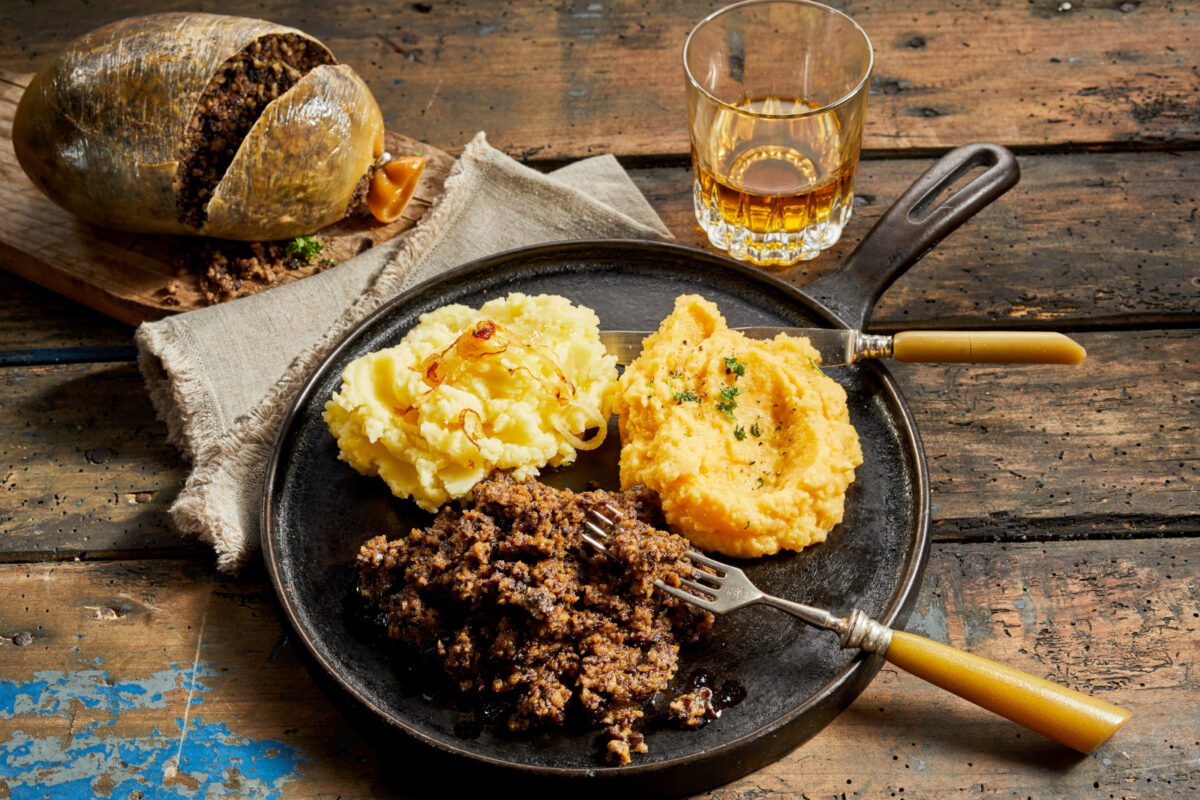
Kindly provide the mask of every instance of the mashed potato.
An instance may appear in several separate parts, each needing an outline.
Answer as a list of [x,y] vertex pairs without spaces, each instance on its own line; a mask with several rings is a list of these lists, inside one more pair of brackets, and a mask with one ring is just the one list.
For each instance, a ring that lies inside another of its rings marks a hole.
[[[616,383],[615,358],[607,354],[598,339],[598,319],[593,311],[552,295],[529,296],[515,293],[474,309],[455,304],[427,313],[397,346],[362,356],[344,368],[342,389],[326,404],[324,418],[338,442],[341,458],[363,474],[381,476],[398,497],[412,497],[420,507],[432,512],[448,500],[464,496],[494,469],[508,469],[518,480],[538,474],[540,467],[572,463],[578,449],[597,448],[604,438]],[[595,429],[595,434],[584,442],[585,432]]]
[[621,377],[614,406],[622,439],[620,474],[623,489],[641,481],[659,493],[667,522],[701,548],[737,557],[752,557],[820,542],[843,517],[845,492],[862,457],[857,435],[849,420],[844,389],[819,371],[816,352],[805,339],[781,335],[772,341],[755,341],[728,329],[716,306],[698,296],[679,296],[673,312],[645,342],[643,352]]

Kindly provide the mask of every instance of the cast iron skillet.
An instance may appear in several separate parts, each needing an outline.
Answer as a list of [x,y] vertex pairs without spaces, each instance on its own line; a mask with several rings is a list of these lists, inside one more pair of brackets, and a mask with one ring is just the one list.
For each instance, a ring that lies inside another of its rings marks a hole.
[[[385,758],[384,769],[414,780],[436,765],[454,786],[518,777],[521,787],[601,794],[673,795],[700,791],[742,776],[782,756],[815,734],[860,693],[879,668],[882,660],[840,650],[834,635],[809,629],[770,608],[750,608],[722,617],[704,644],[681,654],[680,685],[698,671],[718,686],[744,689],[746,698],[698,730],[681,731],[650,721],[647,739],[650,751],[623,768],[605,767],[600,732],[576,726],[521,736],[510,735],[483,707],[464,701],[434,673],[391,649],[360,622],[353,558],[361,542],[380,531],[394,537],[430,520],[412,504],[393,498],[379,479],[362,477],[337,459],[337,447],[320,416],[325,402],[340,386],[341,369],[357,355],[394,344],[428,311],[454,301],[474,306],[512,291],[557,293],[597,310],[603,328],[655,329],[679,294],[695,292],[715,301],[731,325],[863,326],[883,289],[940,239],[1018,181],[1018,168],[1011,153],[992,144],[959,147],[936,164],[886,213],[840,269],[802,291],[724,257],[678,245],[624,241],[570,242],[516,250],[479,260],[398,297],[356,327],[330,353],[296,398],[279,432],[266,481],[263,509],[264,556],[286,617],[308,652],[310,667],[350,715],[386,741],[399,740],[404,763]],[[845,614],[856,606],[887,625],[902,627],[915,599],[928,553],[929,486],[924,454],[910,413],[888,372],[875,362],[826,370],[847,389],[850,415],[861,439],[865,459],[848,494],[844,520],[821,546],[741,563],[756,584],[771,593]],[[543,475],[552,484],[581,489],[590,478],[617,489],[615,429],[609,444],[580,458],[575,466]],[[985,170],[947,196],[948,187],[981,166]]]

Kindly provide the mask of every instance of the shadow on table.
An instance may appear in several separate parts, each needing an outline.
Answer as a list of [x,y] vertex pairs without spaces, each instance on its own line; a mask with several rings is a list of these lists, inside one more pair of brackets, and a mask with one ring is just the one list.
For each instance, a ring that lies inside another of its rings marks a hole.
[[858,729],[873,729],[881,740],[903,742],[921,747],[924,754],[932,750],[949,762],[969,762],[987,757],[1016,768],[1062,774],[1068,773],[1088,756],[1003,718],[946,694],[943,700],[929,702],[916,698],[900,701],[890,700],[885,708],[861,701],[841,713],[839,720]]

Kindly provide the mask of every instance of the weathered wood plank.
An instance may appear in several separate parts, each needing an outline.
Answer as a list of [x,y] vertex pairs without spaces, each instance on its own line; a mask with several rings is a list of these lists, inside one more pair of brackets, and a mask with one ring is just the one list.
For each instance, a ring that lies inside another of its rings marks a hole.
[[[690,26],[715,8],[710,2],[648,4],[637,2],[540,4],[427,2],[385,8],[359,4],[299,6],[287,0],[267,0],[249,13],[301,28],[325,41],[337,56],[362,74],[379,100],[390,128],[444,149],[464,145],[477,130],[488,130],[495,145],[527,157],[558,158],[613,151],[623,154],[687,153],[681,49]],[[1018,4],[970,4],[948,7],[936,0],[911,0],[890,5],[856,1],[843,4],[874,40],[876,61],[865,143],[868,150],[944,149],[969,141],[985,140],[1026,147],[1117,145],[1155,146],[1196,142],[1200,133],[1200,77],[1193,68],[1200,21],[1187,3],[1065,3],[1049,0]],[[32,72],[72,39],[103,22],[162,9],[162,3],[134,0],[84,6],[56,1],[10,5],[4,12],[4,29],[15,33],[0,40],[0,68]],[[188,7],[222,12],[228,7],[210,0]]]
[[116,347],[132,344],[132,327],[32,283],[0,268],[0,356],[15,351],[48,350],[107,346]]
[[[175,790],[193,797],[226,791],[250,797],[419,795],[408,748],[389,748],[383,759],[320,692],[291,645],[284,645],[272,589],[260,581],[221,580],[193,560],[0,565],[0,649],[5,667],[0,682],[0,794],[18,796],[33,784],[119,798]],[[1003,798],[1184,797],[1200,791],[1200,748],[1193,719],[1200,692],[1193,665],[1200,654],[1196,632],[1200,609],[1190,568],[1200,556],[1197,539],[936,547],[909,629],[1102,697],[1132,710],[1132,720],[1092,757],[1082,757],[886,666],[861,698],[814,739],[775,764],[707,795],[715,800],[770,796],[839,797],[948,797],[960,792]]]
[[[1193,672],[1200,650],[1197,628],[1200,615],[1191,567],[1200,553],[1195,539],[1038,545],[936,545],[915,614],[907,629],[1110,700],[1134,712],[1132,718],[1109,742],[1088,758],[1071,753],[888,666],[854,705],[814,740],[785,759],[736,784],[711,794],[714,800],[746,800],[764,794],[795,792],[810,798],[940,798],[960,796],[1049,800],[1074,797],[1177,798],[1200,793],[1200,748],[1193,713],[1200,685]],[[1180,715],[1169,707],[1178,702],[1190,709]]]
[[[1200,319],[1200,159],[1163,153],[1021,156],[1022,178],[1020,184],[948,237],[883,296],[873,321],[880,328],[948,326],[1038,326],[1065,329],[1123,325],[1194,325]],[[130,329],[0,271],[0,351],[129,343]],[[835,267],[852,250],[882,213],[931,162],[924,159],[888,159],[864,161],[858,182],[861,201],[839,244],[818,259],[777,274],[801,286]],[[695,223],[691,204],[689,171],[685,167],[633,168],[629,173],[681,243],[709,247]]]
[[[924,365],[895,365],[895,371],[910,400],[923,435],[932,480],[934,531],[940,536],[985,536],[1009,538],[1197,532],[1195,491],[1200,485],[1200,459],[1196,455],[1197,432],[1200,428],[1200,350],[1195,330],[1079,336],[1090,352],[1085,364],[1077,367],[1007,367],[941,368]],[[1177,516],[1171,510],[1178,506],[1191,508]]]
[[0,408],[0,549],[12,557],[34,553],[51,558],[84,553],[102,554],[116,550],[150,550],[192,548],[196,543],[174,530],[166,511],[186,476],[186,466],[174,448],[165,443],[166,427],[157,420],[136,367],[130,363],[0,368],[0,390],[5,398]]
[[0,710],[0,797],[17,796],[35,786],[56,787],[64,796],[153,797],[207,796],[209,786],[243,797],[272,798],[289,785],[296,797],[335,791],[337,782],[353,781],[365,790],[362,762],[375,759],[323,699],[281,638],[282,632],[269,586],[214,580],[202,561],[139,561],[92,565],[70,564],[12,565],[0,568],[3,591],[3,698]]
[[[894,371],[912,409],[928,455],[932,489],[934,532],[942,538],[1098,537],[1193,532],[1200,509],[1200,463],[1195,454],[1196,431],[1200,429],[1200,378],[1195,362],[1200,330],[1078,334],[1090,357],[1082,367],[976,367],[896,364]],[[7,561],[37,553],[53,557],[187,546],[170,525],[166,510],[186,475],[186,466],[165,440],[165,428],[155,420],[139,374],[131,363],[0,369],[5,401],[0,407],[0,555]]]

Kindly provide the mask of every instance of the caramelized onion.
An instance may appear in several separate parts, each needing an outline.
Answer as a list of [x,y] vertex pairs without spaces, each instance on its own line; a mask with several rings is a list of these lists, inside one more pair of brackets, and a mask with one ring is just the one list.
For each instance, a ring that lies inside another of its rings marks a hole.
[[479,427],[479,431],[478,435],[482,437],[484,434],[484,424],[482,419],[478,412],[473,409],[468,408],[461,411],[458,417],[458,423],[464,435],[478,451],[482,452],[482,449],[476,439],[468,432],[466,424],[466,418],[467,414],[471,414],[475,416]]
[[584,432],[592,428],[597,428],[597,434],[587,441],[567,429],[561,420],[555,418],[552,423],[559,434],[578,451],[589,451],[599,448],[605,440],[607,435],[607,421],[597,410],[594,414],[585,406],[572,402],[571,407],[577,408],[585,413],[589,417],[588,422],[595,422],[596,424],[585,424]]
[[[543,348],[528,344],[497,322],[482,319],[460,335],[445,349],[428,357],[417,366],[432,391],[454,378],[458,371],[485,358],[499,356],[516,347],[545,366],[551,374],[550,378],[541,377],[525,363],[507,368],[511,376],[523,370],[543,391],[547,399],[553,401],[553,407],[547,410],[551,425],[574,449],[583,451],[594,450],[603,444],[607,433],[607,421],[599,412],[575,401],[577,388],[565,375],[557,361]],[[598,434],[587,441],[567,428],[563,415],[572,409],[578,409],[587,416],[586,430],[596,427]],[[459,413],[458,422],[464,434],[476,448],[480,449],[478,441],[466,430],[467,413],[474,415],[479,425],[477,436],[484,436],[484,422],[479,413],[472,409],[466,409]]]

